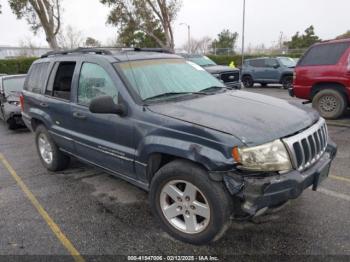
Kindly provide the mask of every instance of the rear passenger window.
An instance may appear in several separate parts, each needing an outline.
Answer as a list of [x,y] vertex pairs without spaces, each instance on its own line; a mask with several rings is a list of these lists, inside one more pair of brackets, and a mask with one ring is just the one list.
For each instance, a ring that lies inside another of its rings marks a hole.
[[259,59],[255,60],[251,60],[250,62],[250,65],[254,67],[265,67],[265,63],[264,59]]
[[[59,64],[54,67],[58,69],[57,70],[53,81],[52,90],[51,92],[51,86],[47,89],[47,95],[49,91],[53,97],[55,97],[66,100],[70,100],[71,86],[76,64],[75,62],[60,62]],[[51,80],[50,83],[51,85]]]
[[324,44],[315,46],[310,49],[304,56],[299,63],[300,66],[324,65],[332,65],[337,64],[339,60],[343,54],[349,46],[349,43],[335,43],[331,44]]
[[88,63],[84,63],[82,67],[79,80],[78,95],[78,103],[84,105],[89,105],[92,99],[101,96],[111,96],[116,104],[118,101],[118,93],[117,89],[112,80],[106,71],[100,66],[96,64]]
[[39,63],[33,64],[28,74],[24,89],[34,93],[39,93],[39,94],[43,93],[43,89],[44,90],[48,72],[49,66],[49,62],[44,62],[46,63]]

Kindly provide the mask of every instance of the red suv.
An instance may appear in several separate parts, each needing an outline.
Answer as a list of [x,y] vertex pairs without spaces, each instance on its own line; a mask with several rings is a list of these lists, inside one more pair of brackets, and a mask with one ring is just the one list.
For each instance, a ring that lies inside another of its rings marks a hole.
[[313,107],[319,111],[322,116],[328,119],[337,119],[343,115],[349,105],[350,99],[350,38],[343,40],[335,40],[319,43],[312,46],[304,55],[300,60],[295,69],[294,75],[293,88],[290,89],[290,95],[307,100],[312,101]]

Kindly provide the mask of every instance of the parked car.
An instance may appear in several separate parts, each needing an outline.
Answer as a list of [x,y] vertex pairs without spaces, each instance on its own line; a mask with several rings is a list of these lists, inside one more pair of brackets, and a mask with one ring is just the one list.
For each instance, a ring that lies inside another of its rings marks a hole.
[[253,87],[256,82],[264,86],[268,84],[282,84],[285,89],[290,88],[293,80],[293,73],[296,63],[294,59],[287,57],[283,57],[269,58],[264,58],[248,59],[244,61],[244,65],[242,71],[242,79],[243,85],[247,88]]
[[329,119],[336,119],[342,116],[345,112],[349,105],[350,99],[350,38],[343,40],[338,40],[328,41],[316,44],[311,47],[300,60],[295,70],[294,81],[293,88],[290,89],[290,94],[299,98],[311,101],[314,108],[318,110],[323,117]]
[[7,123],[9,129],[15,129],[24,125],[21,115],[20,102],[19,98],[24,84],[25,79],[26,75],[11,75],[7,76],[1,76],[0,79],[0,118]]
[[298,196],[311,185],[315,191],[319,184],[327,177],[331,163],[336,153],[336,146],[328,136],[325,120],[312,108],[274,98],[237,90],[229,90],[220,81],[213,77],[202,68],[192,64],[177,55],[151,52],[140,49],[124,52],[99,49],[79,49],[70,51],[51,53],[34,62],[30,69],[21,100],[25,124],[35,133],[35,142],[41,162],[48,170],[57,171],[67,168],[71,156],[96,166],[149,192],[150,207],[164,230],[177,239],[194,244],[202,244],[219,239],[226,230],[231,216],[243,218],[261,214],[269,208],[275,208]]
[[225,84],[226,86],[237,89],[241,89],[240,72],[241,71],[237,68],[232,68],[228,66],[218,65],[212,60],[209,57],[201,55],[179,54],[187,60],[196,64],[202,67],[208,72]]

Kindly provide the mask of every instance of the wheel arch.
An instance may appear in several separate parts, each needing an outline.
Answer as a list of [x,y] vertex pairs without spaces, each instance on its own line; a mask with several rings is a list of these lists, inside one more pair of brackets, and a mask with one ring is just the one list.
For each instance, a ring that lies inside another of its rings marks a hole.
[[319,92],[326,89],[331,89],[339,91],[342,94],[346,97],[348,102],[349,102],[349,95],[346,88],[343,84],[336,82],[320,82],[313,85],[311,91],[311,96],[310,94],[311,100],[312,100],[318,92]]

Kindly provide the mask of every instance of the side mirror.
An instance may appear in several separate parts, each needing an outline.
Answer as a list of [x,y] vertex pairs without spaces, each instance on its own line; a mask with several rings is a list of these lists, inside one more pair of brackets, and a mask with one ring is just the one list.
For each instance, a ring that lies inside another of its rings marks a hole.
[[98,114],[116,114],[122,116],[126,115],[127,111],[126,107],[124,105],[116,104],[114,102],[112,97],[108,96],[99,96],[101,97],[94,98],[90,103],[90,104],[89,108],[90,112]]

